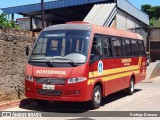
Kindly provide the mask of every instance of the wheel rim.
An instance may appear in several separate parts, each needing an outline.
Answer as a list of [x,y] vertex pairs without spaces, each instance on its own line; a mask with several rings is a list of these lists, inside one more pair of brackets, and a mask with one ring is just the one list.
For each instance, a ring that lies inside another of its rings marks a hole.
[[100,104],[101,100],[101,94],[99,90],[98,90],[95,92],[94,99],[96,103],[96,104]]
[[131,81],[131,89],[130,87],[132,93],[133,91],[134,93],[134,83],[135,82]]

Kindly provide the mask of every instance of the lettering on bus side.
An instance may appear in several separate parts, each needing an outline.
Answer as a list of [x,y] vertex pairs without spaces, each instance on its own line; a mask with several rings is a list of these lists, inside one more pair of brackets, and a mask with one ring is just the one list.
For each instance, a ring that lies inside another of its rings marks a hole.
[[66,74],[66,71],[62,71],[48,70],[38,70],[37,69],[36,74],[49,74],[47,75],[51,74],[64,75]]
[[131,63],[133,61],[130,59],[122,59],[121,62],[124,63],[129,63],[127,62]]
[[122,64],[123,62],[124,66],[129,66],[132,61],[132,59],[122,59],[121,62]]

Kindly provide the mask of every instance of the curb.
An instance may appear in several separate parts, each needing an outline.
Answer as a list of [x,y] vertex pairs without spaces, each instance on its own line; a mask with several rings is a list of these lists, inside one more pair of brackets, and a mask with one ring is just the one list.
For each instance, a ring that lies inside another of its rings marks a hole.
[[5,103],[0,104],[0,111],[11,108],[19,106],[24,106],[30,104],[34,102],[34,100],[32,99],[24,98],[26,99],[18,100],[12,101],[14,100],[10,101],[9,101]]

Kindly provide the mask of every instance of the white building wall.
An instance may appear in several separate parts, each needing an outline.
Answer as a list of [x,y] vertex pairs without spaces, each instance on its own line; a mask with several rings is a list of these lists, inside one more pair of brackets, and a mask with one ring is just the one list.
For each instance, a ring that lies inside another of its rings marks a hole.
[[130,0],[117,0],[117,7],[122,10],[129,14],[135,18],[136,18],[140,21],[146,24],[147,25],[149,25],[149,16],[137,8],[128,1]]
[[116,27],[117,29],[126,30],[136,28],[142,26],[140,22],[131,16],[126,13],[123,12],[119,10],[116,16]]
[[145,24],[141,22],[127,13],[124,12],[120,10],[118,10],[118,13],[116,15],[116,29],[125,30],[126,30],[140,34],[144,39],[144,43],[146,47],[147,45],[147,33],[146,29],[143,29],[147,26],[143,25]]

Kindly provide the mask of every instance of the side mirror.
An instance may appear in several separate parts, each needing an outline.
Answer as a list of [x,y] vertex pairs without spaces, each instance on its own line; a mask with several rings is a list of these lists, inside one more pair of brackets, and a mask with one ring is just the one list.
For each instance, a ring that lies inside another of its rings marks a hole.
[[25,47],[26,51],[26,56],[30,55],[29,54],[30,49],[28,45]]

